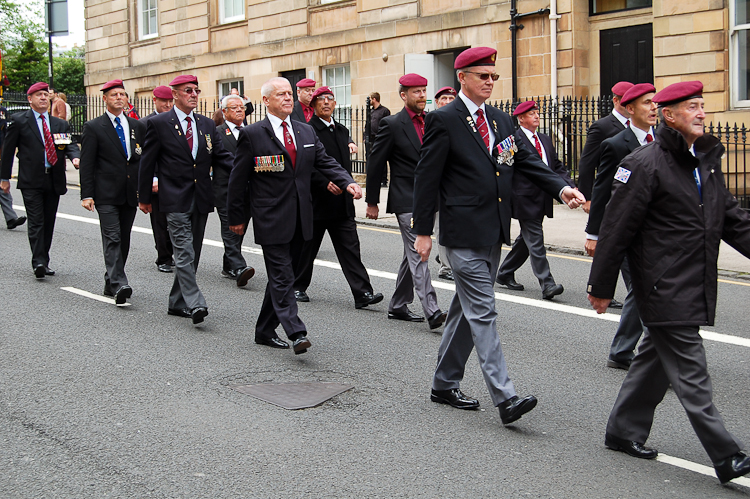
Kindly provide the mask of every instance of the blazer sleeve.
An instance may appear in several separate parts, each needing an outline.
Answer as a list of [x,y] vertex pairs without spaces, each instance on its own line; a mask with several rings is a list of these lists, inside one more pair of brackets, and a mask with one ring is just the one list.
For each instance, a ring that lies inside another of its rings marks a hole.
[[589,128],[587,134],[587,139],[578,164],[579,168],[578,187],[581,192],[587,199],[591,198],[595,174],[600,162],[600,144],[606,138],[599,122],[594,122]]
[[98,152],[99,140],[92,124],[99,120],[93,120],[85,122],[82,135],[81,157],[79,171],[81,190],[81,199],[94,198],[95,190],[95,171]]
[[378,131],[370,155],[366,168],[366,203],[370,205],[377,205],[380,201],[380,191],[382,175],[387,166],[386,164],[393,147],[393,131],[391,125],[392,120],[386,119],[381,119]]
[[240,130],[233,166],[230,174],[227,192],[227,209],[228,225],[233,226],[245,224],[247,220],[245,213],[245,203],[250,204],[251,189],[249,189],[250,172],[254,166],[255,156],[252,138],[250,134],[250,129],[246,127]]
[[606,207],[610,199],[614,176],[618,165],[620,156],[611,140],[605,140],[601,146],[601,155],[599,171],[594,182],[591,198],[591,203],[588,222],[586,229],[586,233],[592,235],[598,235]]
[[143,148],[144,153],[141,158],[139,168],[138,189],[139,203],[147,204],[151,204],[153,180],[157,159],[160,154],[161,142],[157,128],[155,125],[155,119],[149,119],[146,124],[146,133]]
[[560,190],[569,185],[557,173],[553,172],[551,168],[543,163],[536,150],[532,152],[526,145],[521,142],[516,142],[518,149],[514,156],[514,169],[523,174],[533,183],[548,194],[554,199],[561,201],[559,196]]
[[323,145],[315,132],[311,130],[315,145],[315,157],[314,168],[330,181],[337,185],[340,189],[345,190],[349,184],[354,183],[353,179],[343,167],[334,159],[327,154]]
[[444,121],[443,113],[431,112],[426,115],[425,131],[419,161],[415,170],[413,205],[412,211],[414,232],[419,235],[429,235],[433,234],[434,216],[437,209],[436,203],[439,197],[440,183],[447,159],[450,153],[451,142],[448,128]]
[[12,173],[12,167],[19,139],[19,131],[21,124],[11,119],[7,122],[6,129],[6,133],[3,144],[2,155],[0,162],[0,179],[10,180]]

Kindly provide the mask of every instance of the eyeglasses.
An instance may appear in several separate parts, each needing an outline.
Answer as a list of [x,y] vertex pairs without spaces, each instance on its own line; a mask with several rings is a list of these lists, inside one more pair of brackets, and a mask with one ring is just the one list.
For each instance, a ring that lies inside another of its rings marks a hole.
[[225,108],[225,109],[236,112],[239,111],[244,110],[244,107],[238,106],[232,106],[234,107],[229,107]]
[[488,78],[490,78],[494,81],[498,80],[500,76],[498,74],[494,73],[481,73],[470,71],[462,71],[465,73],[469,73],[477,75],[480,79],[484,81],[488,80]]
[[200,94],[201,92],[201,90],[197,88],[189,87],[187,88],[182,89],[183,91],[184,92],[189,95],[195,94],[196,96]]

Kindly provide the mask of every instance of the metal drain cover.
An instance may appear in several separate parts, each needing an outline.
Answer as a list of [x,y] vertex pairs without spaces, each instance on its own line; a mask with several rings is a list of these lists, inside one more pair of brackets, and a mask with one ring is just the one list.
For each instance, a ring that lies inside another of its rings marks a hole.
[[333,397],[353,388],[353,385],[339,383],[319,382],[302,382],[298,383],[269,383],[250,385],[235,385],[230,388],[242,393],[289,410],[294,410],[314,407]]

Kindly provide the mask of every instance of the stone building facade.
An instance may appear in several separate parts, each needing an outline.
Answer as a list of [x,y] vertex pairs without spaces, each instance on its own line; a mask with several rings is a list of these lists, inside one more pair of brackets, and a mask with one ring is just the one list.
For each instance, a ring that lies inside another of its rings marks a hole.
[[[493,0],[86,0],[86,86],[93,95],[104,81],[121,77],[132,94],[147,95],[155,86],[168,83],[176,74],[189,73],[197,75],[206,98],[216,98],[238,85],[252,100],[260,99],[260,85],[271,76],[284,75],[293,80],[308,76],[335,89],[339,105],[362,105],[370,91],[380,91],[384,105],[400,110],[397,79],[406,72],[416,71],[430,78],[430,90],[455,83],[452,61],[465,48],[484,44],[498,49],[498,81],[491,99],[511,99],[511,2]],[[517,0],[517,12],[526,14],[552,7],[553,15],[546,11],[518,20],[525,27],[517,31],[517,91],[519,99],[556,92],[560,96],[584,96],[608,93],[609,82],[620,78],[642,81],[652,79],[658,89],[679,80],[699,79],[704,82],[708,119],[750,123],[750,104],[747,45],[750,23],[741,0]],[[549,32],[556,31],[553,49]]]

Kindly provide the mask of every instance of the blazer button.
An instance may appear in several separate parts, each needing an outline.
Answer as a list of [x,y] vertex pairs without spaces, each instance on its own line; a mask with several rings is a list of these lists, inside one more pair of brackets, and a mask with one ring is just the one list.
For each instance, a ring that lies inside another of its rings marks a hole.
[[197,179],[196,180],[195,178],[194,183],[197,183]]
[[501,202],[502,202],[502,198],[498,198],[498,201]]
[[496,176],[499,176],[499,172],[496,172]]

